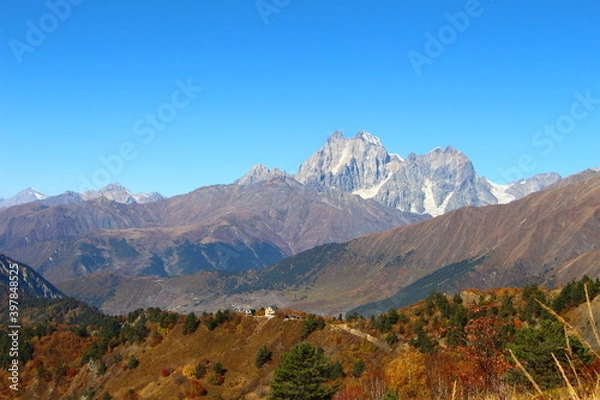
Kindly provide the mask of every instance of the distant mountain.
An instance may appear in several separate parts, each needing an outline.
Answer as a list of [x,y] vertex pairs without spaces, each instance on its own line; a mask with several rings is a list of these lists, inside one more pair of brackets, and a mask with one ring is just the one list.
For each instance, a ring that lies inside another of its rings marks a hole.
[[554,173],[538,175],[529,179],[505,185],[498,185],[478,175],[469,159],[461,152],[451,147],[437,148],[424,155],[411,154],[405,159],[387,152],[380,140],[366,132],[362,131],[352,138],[346,138],[338,130],[329,138],[324,146],[301,165],[295,178],[303,183],[317,188],[334,187],[367,198],[371,198],[387,206],[409,212],[436,216],[464,206],[481,206],[493,204],[504,204],[539,190],[559,180],[560,176]]
[[18,282],[17,291],[18,297],[17,302],[20,304],[24,299],[41,298],[57,298],[64,297],[64,294],[57,289],[34,270],[28,266],[24,264],[11,259],[0,253],[0,293],[3,300],[2,304],[5,305],[7,304],[6,300],[11,292],[10,287],[10,281]]
[[278,169],[279,168],[269,169],[261,164],[259,164],[252,167],[249,172],[239,179],[234,182],[235,184],[242,185],[247,185],[263,181],[271,180],[277,178],[287,178],[291,177],[291,175]]
[[38,191],[37,189],[30,187],[18,193],[14,196],[8,199],[0,199],[0,209],[35,201],[42,200],[46,198],[46,196]]
[[[317,246],[264,269],[234,274],[215,271],[157,280],[136,280],[132,278],[93,275],[64,282],[61,289],[75,297],[88,300],[108,312],[120,312],[150,305],[188,311],[213,310],[243,304],[274,301],[280,306],[333,315],[354,309],[366,315],[413,303],[427,296],[431,290],[452,293],[471,287],[483,289],[536,283],[553,287],[587,275],[600,276],[600,175],[586,180],[573,179],[575,183],[565,186],[557,185],[508,204],[483,207],[465,207],[438,217],[380,233],[369,234],[347,242]],[[110,297],[97,293],[90,297],[94,287],[110,287]]]
[[82,196],[83,200],[93,200],[102,197],[121,203],[126,204],[137,203],[141,204],[148,203],[165,199],[166,198],[157,192],[132,194],[130,190],[117,183],[118,184],[110,184],[98,191],[93,190],[85,192]]
[[103,188],[97,191],[93,190],[82,194],[72,191],[68,191],[59,195],[49,197],[32,188],[28,188],[9,199],[4,200],[0,199],[0,209],[38,201],[42,204],[49,206],[63,204],[71,204],[104,197],[110,200],[125,204],[138,203],[142,204],[162,200],[166,198],[157,192],[132,194],[130,190],[117,183],[115,184],[110,184]]
[[296,253],[324,243],[341,242],[368,233],[380,231],[422,220],[422,216],[391,209],[371,200],[367,200],[336,189],[317,191],[289,178],[282,177],[246,185],[220,185],[202,188],[188,194],[146,204],[129,204],[110,201],[103,197],[89,201],[49,206],[36,202],[0,210],[0,250],[38,267],[38,271],[54,282],[99,271],[109,271],[132,276],[169,276],[192,273],[201,270],[244,270],[264,267]]

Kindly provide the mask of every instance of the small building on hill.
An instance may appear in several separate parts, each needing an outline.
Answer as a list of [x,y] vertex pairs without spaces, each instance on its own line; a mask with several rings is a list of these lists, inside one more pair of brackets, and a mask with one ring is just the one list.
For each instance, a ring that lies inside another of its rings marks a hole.
[[274,317],[276,313],[277,307],[273,306],[268,306],[265,310],[265,316],[269,318],[270,318]]

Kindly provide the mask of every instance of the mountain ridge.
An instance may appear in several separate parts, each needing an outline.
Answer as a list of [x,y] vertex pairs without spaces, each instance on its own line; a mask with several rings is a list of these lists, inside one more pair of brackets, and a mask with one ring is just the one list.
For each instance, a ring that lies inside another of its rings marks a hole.
[[[471,161],[463,152],[452,147],[437,147],[422,156],[411,152],[406,158],[388,152],[379,138],[365,131],[359,131],[353,138],[346,138],[340,130],[331,134],[321,148],[304,161],[293,175],[276,168],[270,169],[261,164],[256,164],[233,184],[245,185],[282,177],[291,178],[314,189],[336,188],[402,211],[435,216],[465,206],[482,206],[492,204],[504,204],[551,185],[562,178],[557,173],[546,173],[502,185],[493,182],[477,173]],[[41,201],[46,205],[69,204],[104,197],[124,204],[137,203],[143,204],[166,199],[157,192],[133,194],[126,188],[114,182],[99,190],[91,190],[81,194],[69,191],[56,196],[48,197],[30,188],[9,199],[0,200],[0,209],[33,201]]]
[[69,204],[97,199],[101,197],[105,197],[109,200],[125,204],[138,203],[142,204],[166,199],[158,192],[132,194],[129,189],[117,183],[112,183],[98,190],[90,190],[83,193],[79,193],[72,191],[67,191],[58,195],[52,196],[47,196],[32,187],[25,189],[9,199],[0,199],[0,209],[2,209],[14,206],[38,201],[42,204],[49,206],[63,204]]
[[[534,283],[552,286],[563,284],[587,274],[593,276],[600,273],[600,173],[589,179],[577,180],[567,186],[558,185],[508,204],[482,207],[464,207],[441,216],[383,232],[369,234],[340,244],[327,244],[312,248],[264,269],[237,274],[219,275],[203,272],[188,276],[160,282],[154,281],[155,300],[173,297],[174,303],[166,302],[160,305],[190,311],[211,310],[259,300],[276,299],[284,307],[333,315],[354,309],[360,305],[371,305],[361,309],[372,313],[403,305],[396,300],[415,301],[432,289],[452,292],[471,287],[482,289],[506,286],[522,286]],[[115,296],[106,304],[116,308],[132,283],[123,281],[113,288]],[[80,280],[75,279],[62,289],[77,295]],[[127,294],[129,306],[146,306],[136,299]],[[382,301],[387,308],[383,309],[375,303]]]
[[188,194],[146,204],[127,204],[110,201],[103,197],[89,201],[49,206],[35,202],[0,210],[0,249],[37,267],[43,275],[54,282],[103,270],[134,276],[143,275],[168,276],[191,273],[204,269],[243,269],[260,268],[302,251],[320,244],[347,240],[365,233],[380,231],[423,219],[425,217],[387,208],[376,202],[368,200],[334,189],[318,192],[288,177],[281,177],[248,185],[218,185],[198,189]]

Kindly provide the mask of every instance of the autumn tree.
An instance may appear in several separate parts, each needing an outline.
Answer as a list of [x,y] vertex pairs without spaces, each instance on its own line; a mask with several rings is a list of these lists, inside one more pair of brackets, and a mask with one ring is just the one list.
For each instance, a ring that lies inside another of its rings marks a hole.
[[470,367],[461,369],[461,380],[464,386],[474,393],[491,392],[497,395],[503,394],[506,388],[504,380],[505,373],[514,367],[507,361],[504,355],[509,338],[511,323],[498,317],[492,316],[481,316],[470,321],[465,328],[465,344],[461,351],[465,360],[464,364]]
[[399,356],[389,363],[385,369],[386,382],[391,390],[402,398],[428,398],[430,394],[425,364],[425,360],[426,356],[414,348],[409,347],[398,355]]
[[321,348],[316,348],[309,343],[303,342],[292,347],[288,352],[283,354],[275,372],[275,376],[271,384],[271,392],[268,399],[275,400],[299,399],[308,400],[324,400],[331,399],[337,390],[337,386],[326,386],[325,383],[328,380],[329,368],[328,360]]

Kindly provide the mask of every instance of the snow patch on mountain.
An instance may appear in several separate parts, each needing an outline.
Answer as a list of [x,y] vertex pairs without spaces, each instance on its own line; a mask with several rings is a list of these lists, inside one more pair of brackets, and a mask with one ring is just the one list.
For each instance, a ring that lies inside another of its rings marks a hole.
[[352,193],[361,197],[365,199],[370,199],[376,196],[384,185],[388,182],[392,175],[390,175],[381,182],[369,188],[361,189],[353,191]]
[[18,193],[14,196],[8,199],[0,200],[0,209],[31,202],[45,199],[46,196],[33,187],[30,187]]
[[493,196],[498,200],[498,204],[505,204],[515,201],[516,197],[506,192],[514,185],[512,183],[503,185],[497,184],[489,180],[487,180],[491,187],[491,191]]

